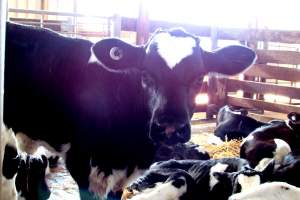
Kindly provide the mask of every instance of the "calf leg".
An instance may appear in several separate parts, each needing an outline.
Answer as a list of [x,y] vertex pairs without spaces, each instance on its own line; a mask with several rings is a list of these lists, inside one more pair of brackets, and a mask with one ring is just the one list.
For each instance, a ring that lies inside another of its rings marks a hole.
[[69,171],[71,175],[78,185],[79,189],[80,197],[83,200],[92,200],[97,199],[94,194],[89,191],[89,184],[90,164],[90,156],[86,155],[86,154],[71,147],[71,149],[67,152],[66,161],[66,166]]

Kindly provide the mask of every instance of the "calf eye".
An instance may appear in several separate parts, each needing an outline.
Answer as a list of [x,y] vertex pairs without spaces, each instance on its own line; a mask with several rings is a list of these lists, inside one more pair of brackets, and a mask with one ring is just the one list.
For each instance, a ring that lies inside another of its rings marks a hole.
[[110,57],[114,60],[118,61],[119,60],[123,57],[123,53],[122,49],[121,49],[118,47],[113,47],[112,49],[111,47],[110,53]]
[[144,88],[149,87],[154,87],[155,85],[155,81],[153,77],[149,74],[145,72],[142,72],[142,85]]

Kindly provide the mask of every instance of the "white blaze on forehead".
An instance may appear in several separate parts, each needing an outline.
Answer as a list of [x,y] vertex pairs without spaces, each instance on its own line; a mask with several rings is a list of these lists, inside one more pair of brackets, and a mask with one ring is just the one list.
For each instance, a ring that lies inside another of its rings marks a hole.
[[239,174],[241,175],[238,175],[237,180],[238,178],[238,182],[241,186],[241,192],[244,192],[249,190],[261,184],[260,176],[258,175],[251,176],[247,176],[243,174]]
[[210,173],[210,179],[209,183],[210,189],[211,191],[212,189],[218,182],[218,181],[213,175],[214,172],[223,172],[227,169],[228,165],[227,164],[217,163],[217,164],[212,167],[211,166]]
[[169,68],[173,69],[176,65],[177,64],[181,62],[181,60],[190,55],[193,53],[193,49],[196,45],[196,42],[194,38],[190,37],[184,37],[172,36],[168,33],[160,33],[155,36],[153,42],[157,43],[157,50],[159,55],[164,59],[167,64]]

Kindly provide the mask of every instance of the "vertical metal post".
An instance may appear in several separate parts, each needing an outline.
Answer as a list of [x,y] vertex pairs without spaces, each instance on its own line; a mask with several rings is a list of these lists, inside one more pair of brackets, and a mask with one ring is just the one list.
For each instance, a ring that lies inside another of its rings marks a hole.
[[[4,55],[5,45],[6,21],[7,11],[7,0],[0,0],[0,130],[2,130],[1,129],[3,121],[3,99],[4,89],[3,85],[4,81],[4,61],[5,53]],[[4,152],[3,151],[2,153],[0,149],[0,158],[1,158],[0,163],[0,167],[1,171],[0,176],[0,183],[2,183],[2,157]],[[0,200],[4,194],[2,194],[1,186],[0,188]],[[2,135],[1,131],[0,131],[0,145],[2,140]]]
[[[78,35],[77,34],[77,22],[78,24],[77,20],[77,16],[74,16],[73,19],[73,28],[74,36]],[[76,14],[77,14],[78,10],[78,5],[77,0],[73,0],[73,13]]]
[[149,36],[150,26],[148,9],[147,5],[148,1],[146,1],[140,0],[139,8],[139,12],[137,21],[136,30],[137,35],[136,40],[136,44],[141,45],[141,44],[145,44],[147,41]]
[[[113,21],[112,25],[113,27],[108,26],[109,31],[111,28],[112,32],[110,36],[115,37],[121,37],[121,16],[119,14],[115,14],[112,19]],[[110,19],[109,19],[110,21],[112,20]]]
[[218,38],[219,40],[218,35],[218,28],[215,24],[215,26],[211,26],[211,34],[210,32],[211,36],[211,50],[214,50],[218,48]]

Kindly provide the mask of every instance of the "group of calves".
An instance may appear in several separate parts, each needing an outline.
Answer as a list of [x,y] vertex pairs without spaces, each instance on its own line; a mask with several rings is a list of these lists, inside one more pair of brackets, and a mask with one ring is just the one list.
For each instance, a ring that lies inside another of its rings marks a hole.
[[258,121],[248,116],[245,109],[235,110],[228,106],[224,106],[219,111],[217,117],[217,126],[214,134],[222,140],[243,139],[240,148],[240,158],[234,158],[213,159],[205,160],[171,160],[154,163],[146,173],[135,182],[129,186],[123,194],[123,199],[138,200],[163,199],[182,200],[186,199],[221,200],[293,200],[300,200],[300,159],[300,114],[294,112],[287,114],[287,120],[273,120],[266,123]]
[[[189,143],[172,146],[162,146],[158,149],[155,162],[142,176],[132,183],[123,191],[122,200],[192,200],[196,199],[211,200],[264,200],[286,200],[293,200],[300,199],[300,177],[300,135],[300,113],[288,113],[286,121],[274,120],[266,123],[250,118],[245,110],[234,110],[227,105],[219,110],[217,117],[217,126],[214,134],[222,140],[243,139],[240,151],[240,158],[210,159],[208,154],[197,146]],[[4,199],[16,199],[18,195],[28,200],[43,199],[49,199],[50,192],[45,181],[45,173],[47,168],[52,161],[52,157],[48,158],[44,155],[30,155],[21,151],[15,136],[12,131],[2,127],[3,139],[1,143],[1,150],[4,154],[2,161],[2,191],[6,194]],[[57,157],[53,160],[57,161]]]

